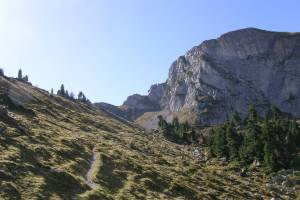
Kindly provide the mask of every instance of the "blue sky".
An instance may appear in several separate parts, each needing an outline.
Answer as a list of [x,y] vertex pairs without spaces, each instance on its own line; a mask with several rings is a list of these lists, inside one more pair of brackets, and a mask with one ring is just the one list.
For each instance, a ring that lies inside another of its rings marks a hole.
[[52,88],[57,89],[61,83],[65,83],[66,88],[75,92],[82,90],[94,102],[104,101],[118,105],[122,103],[128,95],[136,93],[146,94],[151,84],[162,82],[166,80],[170,64],[179,56],[183,54],[192,47],[199,44],[204,40],[217,37],[221,34],[233,30],[248,27],[254,27],[278,31],[300,31],[300,2],[296,0],[205,0],[0,0],[0,65],[8,76],[16,76],[18,68],[23,68],[23,73],[28,74],[33,84],[48,90]]

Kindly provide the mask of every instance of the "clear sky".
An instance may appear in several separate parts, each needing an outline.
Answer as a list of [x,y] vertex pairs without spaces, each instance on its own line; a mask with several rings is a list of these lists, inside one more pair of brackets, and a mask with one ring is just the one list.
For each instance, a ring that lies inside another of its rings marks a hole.
[[192,47],[199,44],[204,40],[217,37],[223,33],[240,28],[251,27],[280,31],[300,32],[300,4],[299,0],[157,0],[0,0],[0,65],[8,76],[16,76],[18,69],[22,67],[23,73],[28,74],[33,84],[48,90],[52,88],[58,89],[61,83],[65,84],[66,88],[75,92],[81,90],[85,92],[86,96],[95,102],[103,101],[119,105],[130,95],[136,93],[146,94],[151,84],[166,81],[169,65],[179,56],[183,54]]

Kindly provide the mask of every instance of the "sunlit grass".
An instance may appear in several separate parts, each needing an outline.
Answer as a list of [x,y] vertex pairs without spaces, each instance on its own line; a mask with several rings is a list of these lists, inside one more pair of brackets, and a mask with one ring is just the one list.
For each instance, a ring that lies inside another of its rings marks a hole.
[[[9,109],[19,123],[26,127],[26,133],[22,132],[16,127],[1,122],[0,126],[7,129],[0,134],[0,199],[70,199],[74,198],[83,199],[119,199],[206,199],[255,199],[255,195],[259,194],[267,199],[272,196],[265,186],[266,177],[261,172],[257,172],[251,176],[242,178],[235,171],[236,165],[232,164],[223,166],[217,162],[209,165],[197,162],[193,157],[189,148],[169,142],[159,135],[146,134],[129,124],[125,124],[113,118],[106,113],[94,108],[90,108],[85,105],[65,100],[59,97],[50,97],[47,93],[16,82],[12,87],[24,90],[36,100],[24,106],[35,113],[35,117],[13,109]],[[94,152],[96,156],[96,160],[92,170],[92,180],[97,186],[91,189],[86,183],[86,176],[91,166],[91,162]],[[0,79],[0,85],[13,84],[8,81]]]

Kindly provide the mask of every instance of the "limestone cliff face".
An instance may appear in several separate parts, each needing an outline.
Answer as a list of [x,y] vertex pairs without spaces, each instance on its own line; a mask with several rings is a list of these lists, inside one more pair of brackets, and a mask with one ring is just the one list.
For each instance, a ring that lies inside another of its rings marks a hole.
[[215,125],[223,122],[231,116],[234,111],[239,112],[243,117],[247,112],[247,108],[249,104],[254,104],[262,116],[269,110],[270,105],[274,105],[282,111],[300,118],[300,33],[286,33],[266,31],[252,28],[248,28],[227,33],[216,39],[208,40],[188,51],[185,55],[181,56],[171,65],[166,83],[154,87],[150,92],[148,96],[132,96],[123,104],[136,111],[132,119],[137,119],[143,112],[156,111],[141,116],[137,121],[148,127],[146,123],[157,124],[153,122],[158,114],[162,113],[169,116],[175,113],[179,118],[185,115],[185,119],[193,118],[198,123],[204,125]]
[[197,113],[199,122],[205,125],[212,125],[220,123],[230,117],[234,110],[245,116],[249,104],[254,104],[258,109],[261,115],[267,112],[271,104],[283,111],[298,117],[300,116],[300,34],[271,32],[250,28],[231,32],[223,35],[217,39],[205,41],[200,45],[193,48],[184,55],[178,58],[171,66],[167,82],[166,91],[164,95],[162,105],[163,109],[177,112],[183,109],[189,109],[193,108]]

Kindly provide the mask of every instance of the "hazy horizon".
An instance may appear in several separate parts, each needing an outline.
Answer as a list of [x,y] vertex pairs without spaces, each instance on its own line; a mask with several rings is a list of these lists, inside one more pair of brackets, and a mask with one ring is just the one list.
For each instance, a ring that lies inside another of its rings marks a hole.
[[202,1],[193,0],[181,1],[168,0],[164,1],[155,0],[151,1],[130,0],[126,1],[116,0],[7,0],[0,0],[0,67],[4,69],[6,75],[17,77],[18,68],[22,68],[24,74],[28,74],[32,84],[48,90],[52,89],[57,90],[63,82],[67,89],[76,93],[81,90],[94,102],[105,102],[120,105],[129,95],[137,93],[146,94],[151,84],[160,83],[166,80],[170,64],[178,57],[194,46],[199,44],[204,40],[215,38],[224,33],[238,29],[252,27],[274,31],[281,31],[296,32],[300,30],[295,28],[300,26],[298,8],[300,3],[295,0],[285,1],[242,1],[234,0],[230,3],[224,0]]

